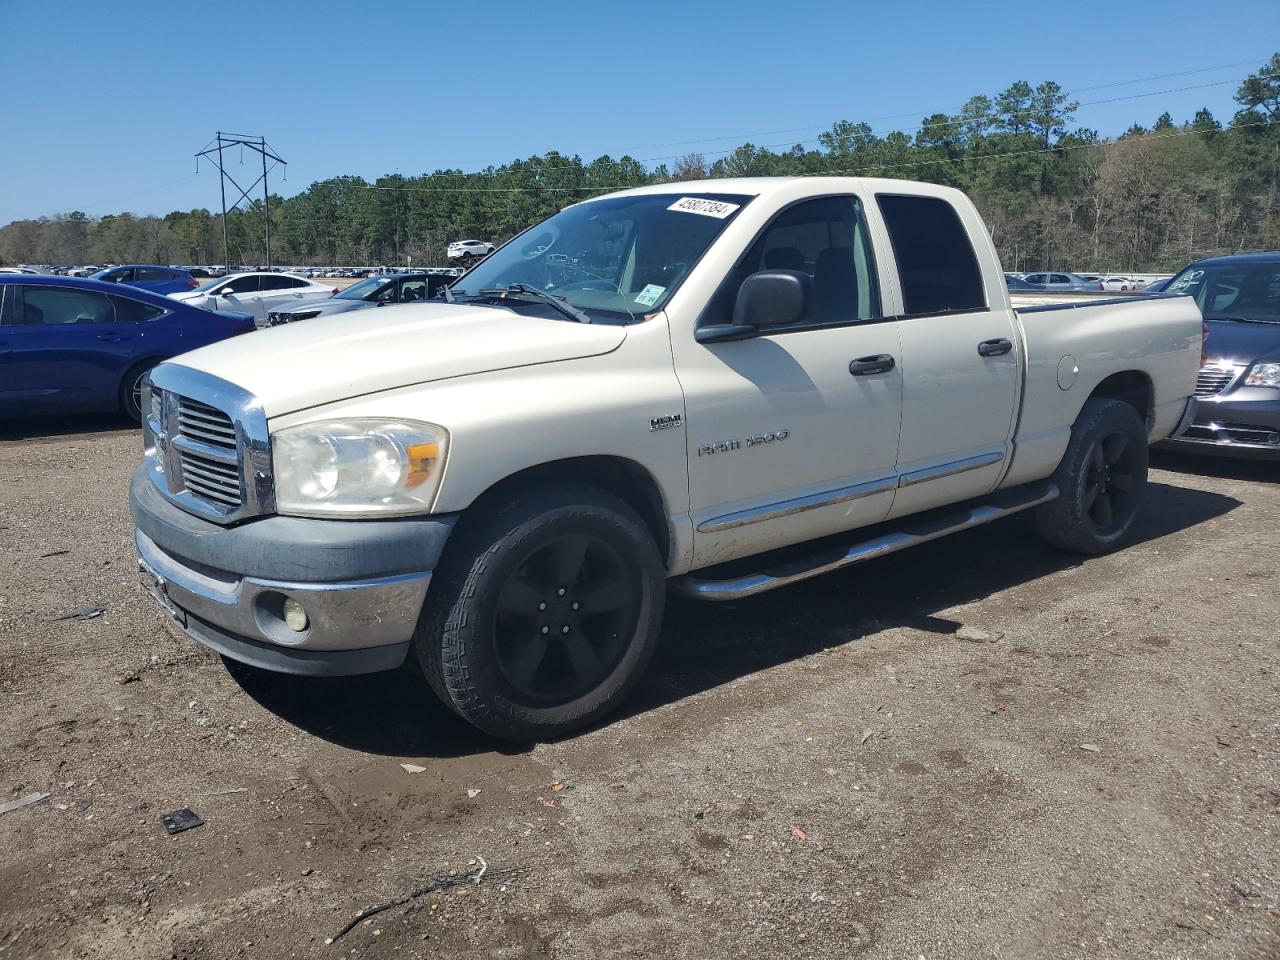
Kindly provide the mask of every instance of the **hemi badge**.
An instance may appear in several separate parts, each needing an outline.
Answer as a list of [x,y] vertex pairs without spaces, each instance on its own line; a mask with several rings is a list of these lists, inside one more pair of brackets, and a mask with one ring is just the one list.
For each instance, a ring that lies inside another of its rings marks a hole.
[[673,414],[652,418],[650,422],[651,431],[656,431],[674,428],[682,427],[683,423],[682,414]]

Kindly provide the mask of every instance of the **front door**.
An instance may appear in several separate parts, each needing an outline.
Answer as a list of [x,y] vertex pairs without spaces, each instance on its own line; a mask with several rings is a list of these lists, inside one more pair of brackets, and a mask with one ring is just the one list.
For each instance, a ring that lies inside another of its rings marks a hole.
[[898,455],[899,489],[890,515],[899,516],[991,492],[1006,468],[1020,387],[1021,347],[1011,312],[1003,298],[989,307],[987,289],[967,228],[951,203],[939,197],[882,195],[876,198],[894,254],[903,318],[899,324],[902,343],[903,409]]
[[799,202],[778,214],[736,266],[699,319],[699,327],[729,322],[741,281],[759,270],[787,270],[802,273],[809,291],[806,316],[792,327],[772,327],[750,340],[699,344],[692,329],[673,330],[677,374],[685,391],[691,515],[695,530],[694,565],[701,567],[884,519],[893,501],[902,391],[898,323],[884,320],[875,265],[877,253],[858,197],[844,194]]

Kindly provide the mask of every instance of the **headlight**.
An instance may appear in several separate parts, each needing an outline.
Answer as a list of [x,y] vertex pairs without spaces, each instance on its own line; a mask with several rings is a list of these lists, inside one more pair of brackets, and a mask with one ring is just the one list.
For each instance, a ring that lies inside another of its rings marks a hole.
[[364,418],[318,421],[279,431],[272,438],[277,508],[280,513],[302,516],[376,517],[428,513],[441,478],[449,436],[441,426],[415,421],[392,421]]
[[1280,387],[1280,363],[1255,363],[1251,368],[1244,383],[1248,386]]

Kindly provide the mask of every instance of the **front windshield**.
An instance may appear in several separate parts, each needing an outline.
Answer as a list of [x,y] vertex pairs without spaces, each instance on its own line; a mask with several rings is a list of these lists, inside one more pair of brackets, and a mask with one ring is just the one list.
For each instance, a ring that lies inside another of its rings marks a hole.
[[559,297],[590,314],[625,321],[659,310],[721,231],[750,200],[750,196],[723,194],[683,194],[675,192],[602,198],[569,207],[507,243],[451,286],[454,297],[476,296],[485,291],[522,283]]
[[[367,298],[381,287],[387,285],[388,281],[383,277],[370,277],[350,286],[335,295],[335,299],[360,300]],[[392,282],[391,287],[395,288]]]
[[1261,322],[1280,323],[1280,262],[1227,263],[1192,265],[1173,278],[1164,289],[1166,293],[1192,295],[1196,301],[1205,319],[1239,319]]

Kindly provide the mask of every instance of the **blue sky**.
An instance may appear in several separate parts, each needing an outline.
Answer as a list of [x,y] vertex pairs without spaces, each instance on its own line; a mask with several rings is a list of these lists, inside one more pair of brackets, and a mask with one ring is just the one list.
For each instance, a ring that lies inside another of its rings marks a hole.
[[0,157],[0,222],[67,211],[158,213],[218,204],[218,180],[208,166],[196,177],[193,156],[219,129],[264,135],[289,164],[287,181],[272,181],[286,195],[333,175],[419,174],[444,167],[472,170],[553,149],[593,157],[603,153],[652,161],[696,150],[711,160],[746,140],[771,146],[811,140],[835,119],[868,120],[877,131],[914,128],[927,113],[955,111],[973,93],[996,93],[1015,80],[1057,80],[1085,104],[1076,121],[1111,136],[1168,109],[1179,122],[1204,105],[1226,120],[1237,83],[1280,47],[1280,3],[1240,0],[1220,9],[1229,25],[1202,2],[1084,3],[1045,6],[1002,2],[788,3],[718,0],[631,3],[487,0],[483,3],[331,2],[184,3],[0,0],[0,76],[6,131]]

